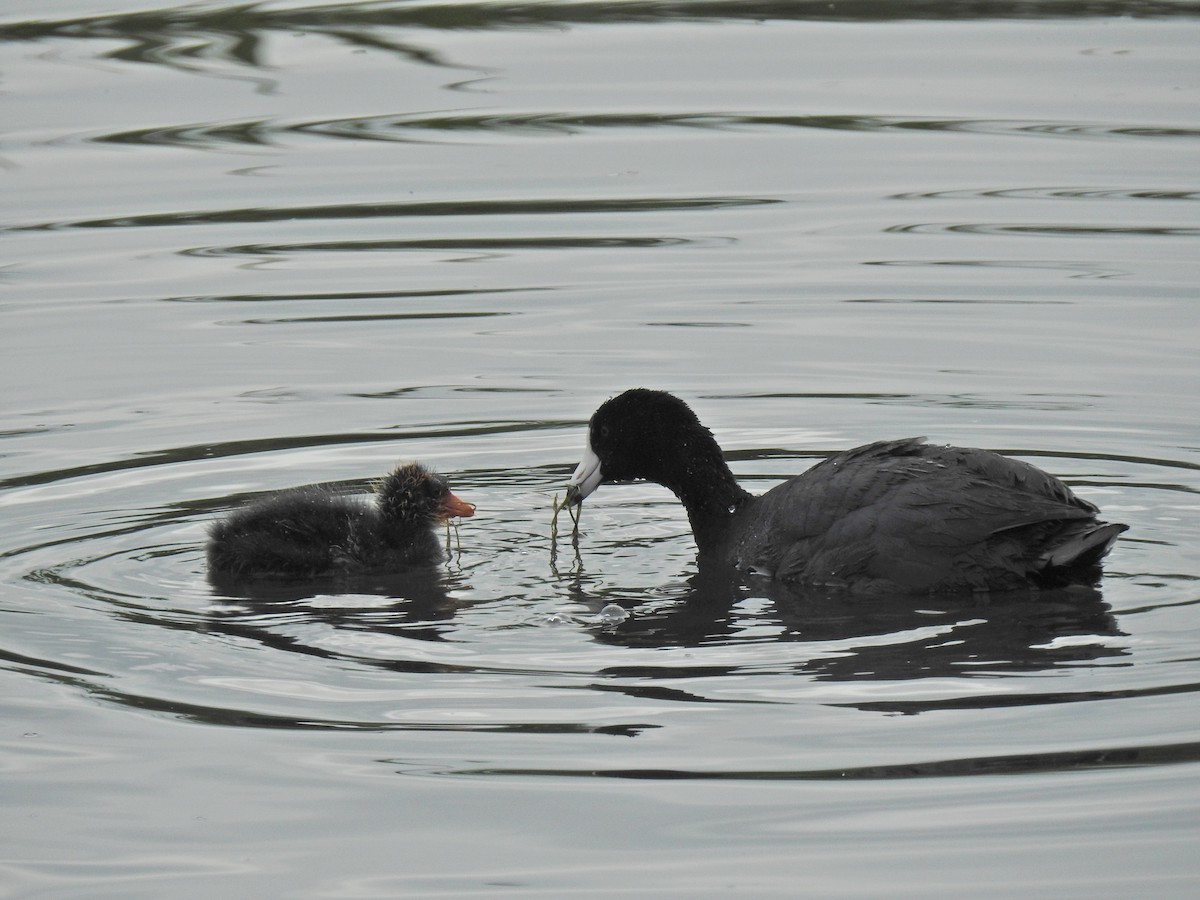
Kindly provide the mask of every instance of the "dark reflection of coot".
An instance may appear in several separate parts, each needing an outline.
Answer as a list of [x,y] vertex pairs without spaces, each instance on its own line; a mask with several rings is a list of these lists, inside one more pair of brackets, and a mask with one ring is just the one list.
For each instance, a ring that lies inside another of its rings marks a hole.
[[[687,580],[687,588],[669,608],[642,613],[625,597],[619,599],[634,615],[617,626],[597,629],[596,640],[619,646],[658,647],[736,646],[748,615],[761,627],[774,628],[770,640],[807,644],[793,671],[822,680],[846,681],[948,678],[1036,672],[1123,655],[1123,649],[1106,646],[1105,639],[1124,635],[1098,590],[1085,587],[1004,595],[860,597],[838,591],[799,591],[762,578],[746,585],[728,577],[727,570],[706,568]],[[728,674],[753,663],[752,643],[746,642],[746,661],[729,667],[680,667],[676,673],[665,667],[618,667],[605,670],[605,674],[659,679],[704,674]],[[1052,702],[1052,698],[1036,700],[1026,695],[971,698],[967,705],[984,706],[1002,703]],[[768,599],[769,607],[749,614],[736,609],[741,600],[758,597]],[[580,588],[576,599],[597,608],[618,598],[589,596]],[[898,711],[914,711],[908,701],[894,705]],[[1095,641],[1060,639],[1095,636]],[[928,708],[945,705],[930,700]]]

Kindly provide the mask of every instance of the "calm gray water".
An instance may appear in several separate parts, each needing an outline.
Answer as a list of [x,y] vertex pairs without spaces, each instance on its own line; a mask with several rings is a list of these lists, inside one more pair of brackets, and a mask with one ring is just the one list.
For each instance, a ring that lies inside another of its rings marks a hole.
[[[7,0],[0,12],[0,782],[0,897],[1193,897],[1200,893],[1200,365],[1200,4],[1183,2],[190,3],[167,10],[138,0]],[[699,579],[684,511],[656,485],[605,486],[585,506],[578,551],[549,545],[550,504],[579,458],[587,417],[601,400],[632,385],[665,388],[685,397],[717,435],[746,486],[761,491],[841,447],[912,434],[1016,454],[1058,474],[1129,529],[1110,557],[1101,598],[1071,602],[832,603],[715,587]],[[320,481],[360,491],[404,457],[433,463],[480,512],[460,527],[461,552],[437,575],[238,598],[208,585],[202,547],[211,520],[263,492]]]

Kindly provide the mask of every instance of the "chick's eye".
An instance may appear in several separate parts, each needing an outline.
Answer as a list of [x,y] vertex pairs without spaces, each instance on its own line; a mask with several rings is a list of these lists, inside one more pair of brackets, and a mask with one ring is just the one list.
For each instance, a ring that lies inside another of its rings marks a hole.
[[610,432],[610,428],[606,425],[602,425],[599,430],[600,437],[603,439],[607,439]]

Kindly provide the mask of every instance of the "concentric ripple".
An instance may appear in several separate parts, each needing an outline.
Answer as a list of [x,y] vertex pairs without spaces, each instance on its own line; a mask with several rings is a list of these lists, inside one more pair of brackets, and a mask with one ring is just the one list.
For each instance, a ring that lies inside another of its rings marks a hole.
[[[1052,462],[1084,492],[1100,491],[1114,518],[1138,508],[1140,520],[1117,553],[1105,587],[1121,596],[1122,613],[1100,593],[993,604],[972,601],[882,605],[788,594],[769,584],[715,582],[695,572],[690,534],[678,506],[655,486],[608,488],[584,509],[581,535],[549,543],[549,495],[565,479],[565,467],[519,471],[479,469],[450,473],[457,493],[478,503],[480,514],[447,536],[451,560],[436,572],[301,584],[263,584],[231,594],[207,581],[202,550],[208,523],[261,491],[216,487],[249,482],[276,468],[303,470],[332,448],[352,458],[379,457],[379,444],[346,434],[315,441],[160,451],[142,458],[24,476],[2,485],[7,521],[1,573],[9,584],[28,584],[4,604],[4,617],[25,623],[3,655],[20,669],[77,687],[108,703],[172,713],[194,721],[274,728],[636,732],[657,726],[628,716],[644,704],[791,704],[797,675],[805,681],[807,700],[867,710],[902,712],[1074,703],[1192,689],[1183,685],[1130,686],[1124,675],[1133,653],[1123,618],[1156,608],[1167,585],[1179,589],[1181,577],[1155,568],[1156,520],[1172,521],[1171,510],[1196,507],[1191,467],[1162,460],[1062,457]],[[800,470],[815,458],[766,447],[731,454],[742,469]],[[1057,672],[1056,688],[999,686],[998,676]],[[599,612],[611,603],[628,611],[626,621],[609,621]],[[766,489],[776,477],[763,471],[746,479],[754,489]],[[335,482],[346,491],[369,490],[369,478]],[[605,712],[604,696],[626,697],[621,713]],[[401,685],[381,683],[383,672],[410,677]],[[488,712],[459,721],[454,711],[480,708]],[[479,695],[479,684],[505,685]]]

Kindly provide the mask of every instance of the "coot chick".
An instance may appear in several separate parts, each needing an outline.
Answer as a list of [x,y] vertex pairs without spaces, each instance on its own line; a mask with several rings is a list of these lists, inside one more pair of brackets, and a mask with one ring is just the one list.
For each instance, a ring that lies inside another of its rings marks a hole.
[[210,574],[239,578],[267,577],[300,578],[396,570],[439,563],[445,558],[435,526],[455,516],[471,517],[475,509],[452,494],[445,478],[414,462],[399,466],[378,485],[374,502],[336,494],[328,488],[317,486],[289,489],[234,513],[212,526],[207,552]]
[[668,487],[685,506],[700,555],[742,570],[799,586],[816,586],[866,595],[1012,591],[1094,584],[1100,574],[1098,563],[1128,526],[1097,521],[1098,507],[1077,497],[1063,482],[1032,465],[983,450],[926,444],[922,438],[881,441],[836,454],[758,497],[739,487],[715,439],[684,402],[667,393],[635,388],[607,401],[591,416],[585,455],[568,483],[566,503],[580,503],[602,483],[646,479]]

